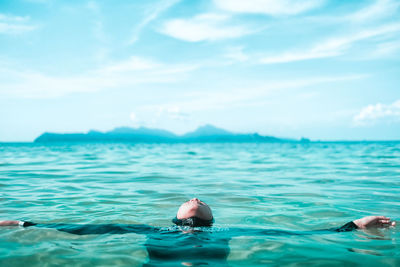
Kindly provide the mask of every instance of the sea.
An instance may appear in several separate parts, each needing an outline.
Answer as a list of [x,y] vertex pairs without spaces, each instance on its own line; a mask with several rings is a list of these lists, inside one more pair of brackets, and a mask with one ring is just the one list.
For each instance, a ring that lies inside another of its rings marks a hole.
[[[229,238],[224,248],[227,253],[225,262],[207,254],[186,256],[184,260],[174,258],[157,261],[157,266],[388,266],[400,266],[400,226],[382,229],[375,228],[348,232],[313,231],[338,227],[350,221],[369,215],[384,215],[400,221],[400,142],[311,142],[307,143],[207,143],[173,144],[95,143],[0,143],[0,220],[22,220],[47,224],[139,224],[175,230],[179,236],[192,236],[191,241],[178,247],[172,242],[163,242],[163,234],[152,243],[167,252],[206,246],[218,251],[220,242],[214,242],[214,234],[223,230],[229,235],[230,229],[272,229],[301,234],[260,234],[244,231]],[[138,233],[77,235],[44,227],[14,227],[0,227],[0,266],[135,266],[150,265],[147,235]],[[212,208],[215,221],[211,231],[207,232],[207,243],[202,244],[201,229],[195,232],[180,230],[171,225],[180,204],[195,197],[205,202]]]

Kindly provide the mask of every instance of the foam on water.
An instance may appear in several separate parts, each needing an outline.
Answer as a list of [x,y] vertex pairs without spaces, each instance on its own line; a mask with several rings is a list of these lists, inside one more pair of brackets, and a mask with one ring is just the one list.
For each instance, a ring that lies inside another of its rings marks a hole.
[[[255,228],[303,231],[335,227],[365,215],[380,214],[400,219],[400,143],[391,142],[373,143],[250,144],[11,144],[0,144],[0,217],[6,219],[17,219],[51,223],[113,223],[144,224],[163,227],[169,227],[179,205],[186,200],[195,196],[207,202],[213,209],[216,230],[221,229],[251,227]],[[236,237],[230,240],[229,265],[263,266],[268,265],[353,265],[360,264],[392,266],[400,265],[399,227],[393,229],[312,235],[296,237],[274,236],[250,236]],[[52,229],[34,228],[2,227],[0,231],[0,266],[50,266],[66,264],[73,266],[104,265],[119,265],[139,266],[148,260],[145,247],[146,237],[138,234],[77,236]],[[218,263],[206,259],[206,263],[213,265]]]

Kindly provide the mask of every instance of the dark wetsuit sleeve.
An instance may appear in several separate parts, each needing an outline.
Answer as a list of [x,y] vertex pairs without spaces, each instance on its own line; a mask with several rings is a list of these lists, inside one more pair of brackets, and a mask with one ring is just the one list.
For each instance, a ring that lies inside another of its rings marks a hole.
[[300,232],[289,231],[273,229],[265,229],[245,228],[230,228],[228,233],[229,233],[231,237],[246,236],[287,236],[302,235],[302,233]]
[[24,222],[24,227],[30,226],[34,226],[44,228],[51,228],[56,229],[60,231],[67,232],[73,234],[79,235],[102,234],[122,234],[131,233],[144,234],[148,234],[157,230],[157,228],[151,226],[145,225],[121,224],[65,224],[61,223],[49,224],[38,224],[30,222]]
[[333,228],[317,230],[310,231],[309,233],[314,233],[314,234],[318,233],[335,232],[347,232],[352,231],[358,229],[357,225],[352,221],[351,221],[338,228],[337,227]]
[[37,224],[32,222],[26,221],[24,221],[22,225],[23,227],[27,227],[36,225]]
[[345,232],[352,231],[359,228],[357,226],[352,220],[351,222],[349,222],[339,228],[333,229],[334,231],[339,232]]
[[287,236],[306,235],[323,234],[331,232],[347,232],[352,231],[359,228],[351,221],[342,226],[338,228],[324,229],[319,230],[303,231],[287,231],[283,230],[265,229],[239,229],[231,228],[229,232],[232,237],[239,236]]

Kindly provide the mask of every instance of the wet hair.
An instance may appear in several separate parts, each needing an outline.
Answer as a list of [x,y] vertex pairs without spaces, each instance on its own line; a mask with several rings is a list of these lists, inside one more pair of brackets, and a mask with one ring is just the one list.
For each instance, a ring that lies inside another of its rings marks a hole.
[[173,223],[179,226],[202,227],[200,226],[212,226],[212,225],[214,222],[214,218],[213,218],[209,220],[205,220],[194,216],[192,217],[191,217],[183,219],[179,219],[176,217],[173,219],[172,220]]

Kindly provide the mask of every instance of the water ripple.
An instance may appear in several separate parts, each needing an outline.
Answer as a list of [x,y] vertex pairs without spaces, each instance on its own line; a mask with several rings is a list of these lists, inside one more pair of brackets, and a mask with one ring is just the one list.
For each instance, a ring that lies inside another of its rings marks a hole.
[[[296,230],[307,230],[333,227],[362,216],[373,214],[383,214],[399,219],[400,209],[400,143],[321,143],[299,144],[78,144],[0,144],[0,187],[1,217],[9,219],[22,219],[43,222],[95,223],[141,223],[159,226],[169,226],[179,204],[195,196],[211,204],[218,227],[250,227]],[[230,240],[231,253],[228,259],[231,265],[322,265],[378,265],[393,266],[400,265],[399,243],[400,234],[397,228],[381,232],[381,239],[372,239],[373,233],[358,232],[332,235],[316,235],[298,238],[272,237],[240,237]],[[75,236],[60,232],[43,229],[0,229],[0,266],[17,266],[24,262],[31,266],[56,265],[124,265],[137,266],[146,261],[147,254],[143,246],[145,238],[137,235],[131,236],[125,235]]]

